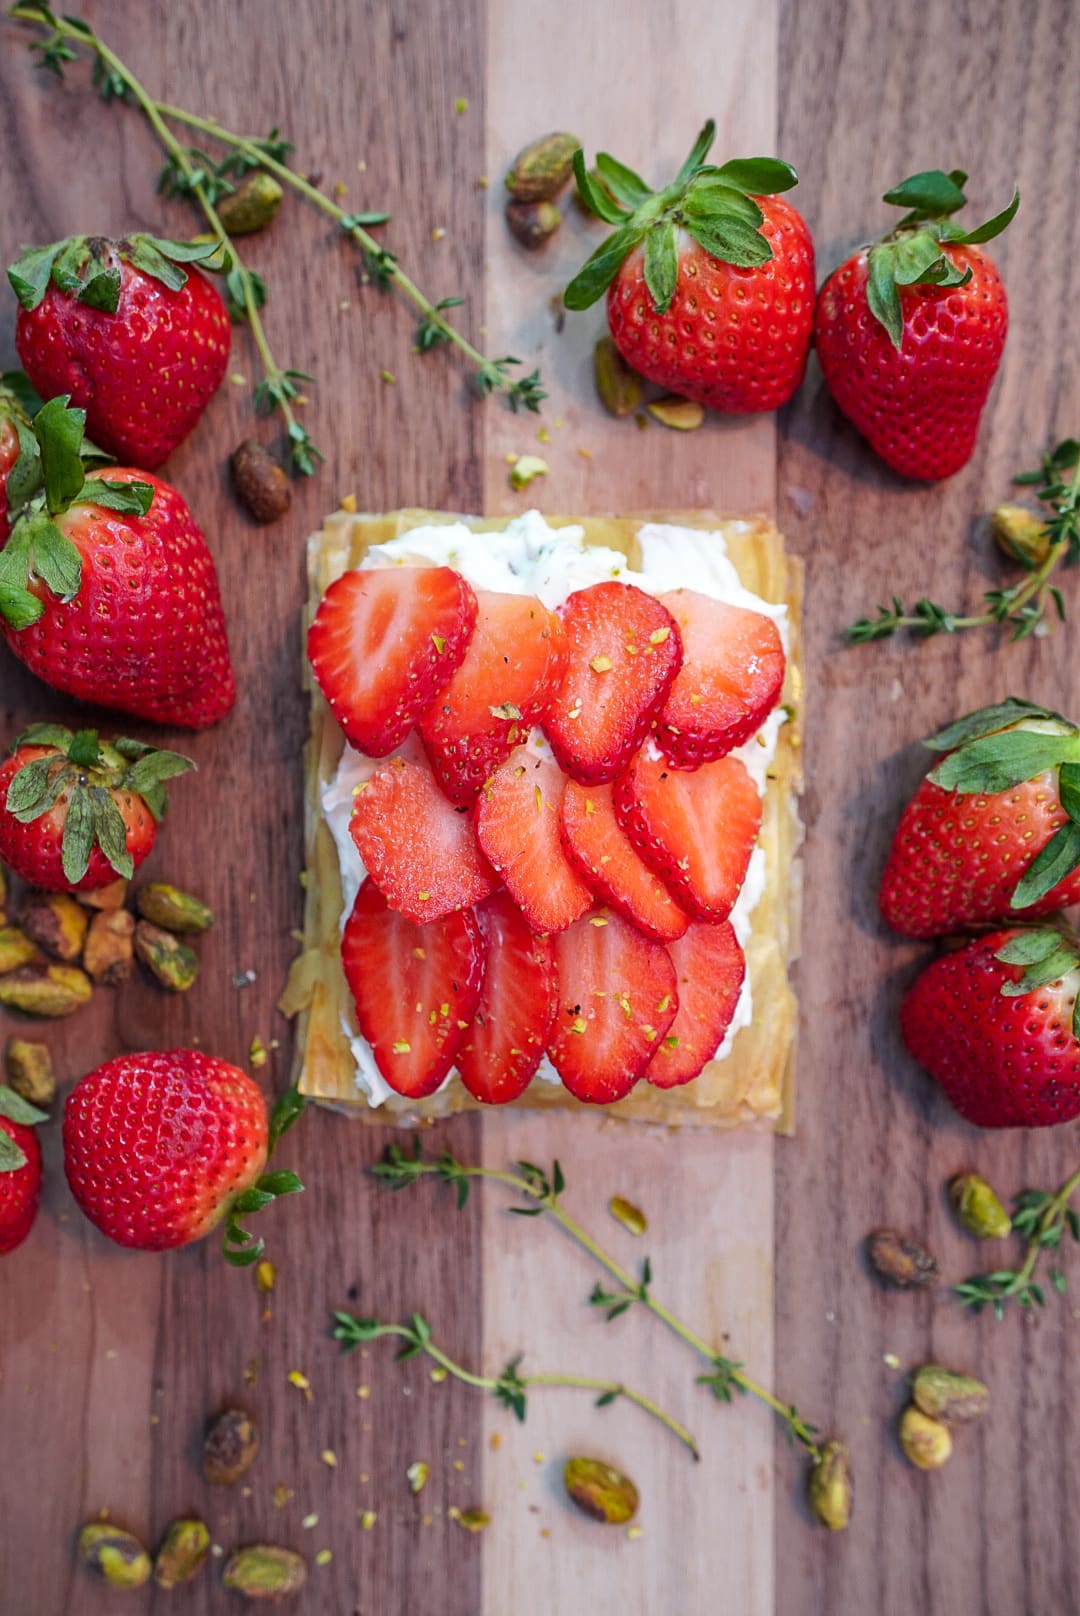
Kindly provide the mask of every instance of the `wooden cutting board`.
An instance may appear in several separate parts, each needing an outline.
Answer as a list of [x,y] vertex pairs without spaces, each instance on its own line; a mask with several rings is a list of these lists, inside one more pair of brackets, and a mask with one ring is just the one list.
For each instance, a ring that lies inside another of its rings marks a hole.
[[[391,1197],[363,1175],[386,1139],[331,1115],[309,1114],[282,1154],[310,1188],[265,1219],[279,1281],[269,1307],[210,1245],[158,1260],[109,1248],[77,1214],[61,1177],[58,1127],[46,1129],[46,1204],[30,1242],[0,1266],[0,1609],[43,1616],[112,1612],[115,1601],[73,1565],[73,1529],[102,1508],[151,1539],[180,1511],[204,1513],[220,1546],[265,1539],[332,1553],[293,1610],[492,1616],[591,1608],[603,1612],[864,1612],[1052,1616],[1080,1608],[1080,1582],[1068,1527],[1080,1489],[1075,1315],[1066,1301],[1039,1320],[975,1321],[941,1294],[911,1302],[875,1290],[857,1254],[867,1229],[884,1221],[924,1230],[953,1278],[980,1264],[949,1223],[939,1187],[952,1170],[974,1160],[1008,1192],[1065,1177],[1077,1135],[980,1137],[953,1118],[898,1047],[894,1007],[922,952],[885,936],[873,891],[897,807],[921,769],[915,740],[958,709],[1007,692],[1074,706],[1080,662],[1068,635],[995,651],[987,638],[842,650],[838,629],[892,592],[970,600],[999,576],[975,514],[1005,495],[1009,473],[1080,422],[1075,336],[1061,315],[1078,293],[1071,187],[1080,95],[1069,61],[1069,0],[994,1],[968,15],[899,0],[886,16],[863,0],[607,6],[302,0],[157,8],[116,0],[91,17],[160,96],[258,132],[278,123],[296,144],[296,162],[361,208],[388,207],[387,242],[433,296],[463,295],[462,327],[489,352],[540,364],[551,397],[541,420],[473,401],[452,355],[414,356],[409,309],[359,282],[352,248],[292,203],[249,254],[270,285],[266,327],[281,361],[316,374],[305,416],[328,459],[279,526],[256,531],[230,500],[223,460],[251,425],[253,362],[242,332],[220,398],[167,469],[202,521],[221,568],[242,698],[226,726],[189,741],[201,774],[182,782],[149,873],[201,891],[219,912],[196,991],[176,1000],[135,982],[49,1034],[66,1081],[117,1050],[195,1042],[243,1064],[253,1035],[280,1041],[263,1076],[279,1088],[289,1070],[289,1029],[274,1010],[300,914],[300,753],[307,721],[298,681],[304,537],[346,492],[370,510],[410,503],[500,513],[525,506],[508,487],[506,454],[540,451],[552,469],[526,496],[546,509],[599,511],[696,504],[774,513],[809,567],[807,939],[796,1139],[628,1135],[593,1119],[463,1118],[427,1137],[468,1161],[562,1160],[571,1208],[629,1263],[651,1255],[657,1295],[820,1424],[852,1441],[858,1479],[857,1520],[842,1540],[815,1529],[801,1505],[802,1465],[754,1404],[721,1407],[692,1382],[699,1366],[647,1316],[603,1325],[585,1303],[595,1270],[552,1226],[508,1216],[502,1192],[485,1186],[460,1214],[434,1186]],[[939,164],[970,167],[974,207],[993,212],[1018,179],[1025,205],[994,253],[1008,277],[1014,329],[974,462],[945,488],[917,489],[883,473],[824,397],[817,371],[779,419],[719,421],[686,436],[609,420],[596,407],[589,370],[600,312],[556,321],[548,302],[597,237],[572,204],[555,244],[528,256],[504,232],[500,177],[518,145],[563,125],[661,179],[713,114],[723,155],[778,151],[795,163],[823,272],[885,217],[873,198],[905,173]],[[31,66],[17,28],[3,23],[0,50],[6,137],[0,208],[7,248],[83,230],[191,230],[183,208],[155,202],[156,152],[135,113],[100,105],[81,67],[56,87]],[[703,1448],[698,1466],[629,1405],[597,1411],[576,1392],[535,1393],[523,1427],[479,1394],[393,1361],[386,1342],[343,1361],[327,1329],[335,1306],[395,1319],[419,1308],[453,1356],[494,1370],[521,1349],[529,1366],[610,1375],[638,1384],[692,1426]],[[990,1380],[995,1412],[937,1478],[906,1468],[889,1433],[902,1392],[903,1368],[936,1355]],[[585,1450],[623,1464],[641,1488],[640,1537],[591,1526],[561,1501],[560,1461]],[[249,1491],[216,1496],[195,1467],[202,1420],[232,1397],[251,1403],[264,1433]],[[2,741],[29,720],[74,713],[6,656],[0,663]],[[612,1192],[645,1206],[650,1231],[637,1243],[604,1210]],[[234,1609],[214,1570],[180,1599],[191,1612]],[[474,1537],[449,1509],[487,1508],[493,1524]],[[418,1458],[431,1464],[429,1486],[414,1500],[404,1472]],[[168,1596],[142,1593],[124,1609],[163,1610]]]

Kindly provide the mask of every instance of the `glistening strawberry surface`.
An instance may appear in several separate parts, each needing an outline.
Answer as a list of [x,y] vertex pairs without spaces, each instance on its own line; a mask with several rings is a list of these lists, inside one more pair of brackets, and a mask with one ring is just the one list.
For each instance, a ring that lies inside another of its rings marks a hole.
[[26,253],[8,272],[21,304],[16,323],[16,348],[29,379],[43,399],[65,394],[86,411],[88,433],[94,442],[119,460],[155,470],[192,429],[226,374],[230,344],[230,321],[220,293],[192,264],[213,254],[214,245],[187,246],[137,234],[120,242],[82,236]]
[[263,1095],[251,1078],[237,1068],[198,1051],[181,1049],[121,1056],[104,1064],[76,1083],[65,1105],[63,1131],[66,1176],[76,1200],[88,1219],[118,1244],[145,1250],[166,1250],[203,1238],[227,1213],[232,1202],[260,1178],[268,1154],[268,1121]]
[[550,1058],[569,1092],[585,1103],[608,1104],[626,1096],[641,1077],[675,1017],[678,1006],[675,969],[665,947],[649,940],[614,912],[601,909],[582,918],[554,939],[558,984],[558,1004],[549,1047]]
[[1080,960],[1074,938],[1051,930],[1025,931],[1014,928],[991,933],[932,962],[912,986],[901,1007],[901,1027],[908,1049],[933,1077],[962,1116],[979,1127],[1040,1127],[1066,1122],[1080,1115],[1080,1048],[1074,1019],[1080,978]]
[[678,770],[644,748],[613,788],[613,801],[619,821],[642,858],[659,876],[682,908],[699,919],[717,921],[726,919],[738,898],[761,824],[761,802],[752,780],[740,760],[729,756],[706,764],[691,772]]
[[999,705],[971,713],[925,743],[945,756],[919,786],[900,818],[881,881],[879,904],[889,925],[906,935],[928,938],[990,922],[1047,915],[1080,901],[1080,731],[1052,711],[1010,698]]
[[564,930],[591,906],[592,894],[565,857],[561,837],[562,800],[567,781],[556,763],[525,746],[518,746],[485,784],[476,803],[475,822],[480,846],[530,926],[537,934]]
[[478,590],[476,622],[463,661],[420,720],[419,729],[438,780],[451,800],[459,806],[471,804],[485,781],[542,716],[562,677],[565,656],[564,635],[559,619],[534,596]]
[[370,1045],[380,1073],[395,1092],[417,1099],[433,1093],[446,1077],[479,1005],[485,967],[483,937],[472,910],[459,911],[420,927],[391,909],[370,879],[361,886],[342,938],[342,965],[354,1001],[359,1029]]
[[581,152],[574,158],[579,190],[586,207],[617,227],[564,291],[567,308],[586,308],[607,289],[608,323],[614,342],[631,367],[650,380],[715,410],[740,413],[777,409],[790,398],[802,381],[809,349],[815,297],[814,253],[810,233],[796,209],[776,195],[797,183],[791,165],[769,158],[736,159],[718,167],[705,162],[716,131],[710,120],[673,183],[654,194],[639,176],[604,153],[597,156],[597,182],[588,175]]
[[329,586],[308,632],[307,653],[315,678],[351,745],[370,755],[383,756],[397,748],[464,659],[476,620],[478,600],[467,581],[448,567],[401,567],[350,571]]
[[683,645],[684,659],[658,719],[656,742],[676,767],[690,768],[722,756],[754,735],[780,698],[786,663],[779,629],[773,619],[761,613],[734,606],[685,588],[664,595],[661,600],[676,622]]
[[100,741],[95,730],[75,734],[59,725],[35,725],[20,738],[11,756],[0,767],[0,860],[32,886],[51,891],[89,891],[111,883],[119,874],[129,879],[154,846],[158,821],[168,806],[163,781],[194,767],[187,758],[121,737],[114,743]]
[[680,1086],[697,1077],[721,1046],[736,1009],[746,974],[746,961],[731,923],[710,924],[694,921],[682,936],[668,944],[668,952],[676,973],[678,1012],[645,1071],[646,1080],[660,1089]]
[[965,204],[963,172],[916,174],[884,198],[909,210],[892,233],[875,246],[858,250],[831,275],[821,289],[814,321],[814,343],[828,388],[839,406],[887,464],[905,476],[928,481],[952,475],[970,460],[986,399],[1000,362],[1008,327],[1007,298],[1001,276],[981,245],[1007,227],[1020,198],[982,227],[966,233],[950,217]]
[[0,1089],[0,1180],[0,1255],[9,1253],[22,1243],[29,1233],[37,1214],[42,1176],[42,1160],[40,1147],[33,1123],[19,1122],[5,1112],[9,1109],[21,1114],[18,1098],[8,1089]]
[[483,939],[485,958],[484,979],[476,1011],[454,1059],[464,1085],[473,1098],[487,1104],[505,1104],[517,1098],[527,1088],[544,1053],[557,1007],[557,979],[552,940],[534,935],[506,892],[498,892],[476,907],[475,917]]
[[544,720],[545,731],[560,764],[572,778],[588,785],[611,781],[627,766],[658,714],[682,662],[682,644],[674,622],[661,603],[637,587],[613,579],[570,594],[560,611],[567,646],[565,671]]
[[471,817],[453,807],[440,790],[426,761],[400,757],[389,758],[356,790],[349,830],[371,878],[393,908],[420,925],[477,902],[493,891],[497,882],[479,847]]

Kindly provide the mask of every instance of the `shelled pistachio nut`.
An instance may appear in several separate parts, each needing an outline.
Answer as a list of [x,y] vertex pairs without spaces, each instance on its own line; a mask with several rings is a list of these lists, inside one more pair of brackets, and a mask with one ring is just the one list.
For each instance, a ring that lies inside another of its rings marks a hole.
[[577,1457],[569,1459],[564,1469],[564,1484],[568,1495],[578,1508],[593,1518],[608,1524],[622,1524],[631,1520],[637,1510],[639,1499],[638,1491],[633,1481],[604,1461],[585,1457]]
[[120,876],[113,881],[102,887],[87,891],[81,891],[76,896],[81,905],[92,910],[115,910],[123,907],[126,900],[129,882],[125,877]]
[[92,918],[83,951],[83,967],[94,982],[113,987],[131,976],[134,960],[133,943],[135,919],[127,909],[97,911]]
[[38,956],[37,946],[19,927],[12,925],[0,926],[0,976],[8,973],[35,960]]
[[132,1534],[105,1522],[88,1522],[80,1531],[78,1543],[79,1555],[85,1565],[100,1576],[112,1587],[120,1589],[132,1589],[144,1585],[151,1575],[152,1567],[150,1556],[137,1538]]
[[284,196],[283,188],[272,175],[255,171],[234,192],[221,198],[216,205],[218,215],[228,235],[235,237],[256,233],[270,224],[276,216]]
[[604,407],[617,418],[628,415],[639,407],[643,392],[642,379],[626,362],[610,335],[604,335],[597,341],[594,351],[594,376],[597,393]]
[[582,143],[575,135],[564,132],[553,132],[539,138],[522,149],[513,160],[505,180],[507,189],[514,200],[522,202],[549,201],[558,195],[569,182],[573,172],[573,156]]
[[986,1413],[989,1405],[989,1391],[985,1384],[973,1378],[947,1369],[939,1365],[931,1364],[920,1367],[912,1378],[912,1396],[915,1404],[921,1412],[933,1419],[940,1420],[950,1425],[966,1423],[979,1419]]
[[808,1504],[816,1519],[831,1530],[843,1530],[849,1525],[853,1501],[853,1485],[850,1455],[846,1445],[837,1439],[831,1439],[822,1446],[819,1457],[813,1464],[808,1477]]
[[74,966],[59,964],[30,964],[0,977],[0,1004],[28,1015],[52,1019],[65,1017],[75,1012],[92,997],[93,984],[83,971]]
[[1035,512],[1017,504],[1005,503],[995,508],[991,516],[991,531],[999,549],[1011,559],[1020,561],[1025,567],[1034,568],[1042,564],[1049,556],[1051,540],[1045,521]]
[[247,1472],[257,1456],[259,1445],[258,1430],[250,1415],[243,1409],[231,1408],[224,1411],[214,1419],[207,1430],[203,1445],[203,1472],[206,1480],[213,1485],[228,1486],[233,1484]]
[[546,201],[524,202],[511,200],[506,204],[505,211],[506,220],[511,232],[521,245],[529,249],[534,249],[545,245],[560,228],[562,217],[554,203]]
[[646,409],[649,415],[666,427],[680,431],[696,430],[704,423],[705,409],[698,401],[671,395],[648,403]]
[[223,1586],[253,1599],[280,1599],[300,1591],[306,1581],[307,1567],[304,1558],[293,1551],[273,1545],[256,1544],[239,1549],[227,1560],[223,1574]]
[[948,1426],[926,1414],[912,1403],[903,1411],[899,1426],[899,1440],[904,1453],[913,1465],[923,1470],[934,1470],[942,1467],[950,1457],[952,1450],[952,1438]]
[[46,1108],[51,1105],[56,1093],[56,1081],[48,1045],[33,1041],[13,1038],[8,1041],[5,1058],[7,1075],[11,1088],[30,1104]]
[[173,992],[186,992],[192,987],[199,973],[199,959],[193,950],[173,934],[140,918],[135,927],[133,940],[134,954],[161,985]]
[[32,893],[23,905],[20,916],[22,929],[30,939],[51,956],[68,963],[77,961],[81,954],[89,923],[88,911],[69,894],[60,892]]
[[205,1523],[197,1519],[178,1519],[169,1526],[154,1562],[154,1578],[159,1587],[170,1589],[191,1581],[204,1566],[210,1547],[210,1533]]
[[1011,1234],[1012,1220],[990,1183],[983,1177],[973,1172],[966,1172],[952,1177],[948,1186],[949,1200],[956,1217],[969,1232],[982,1239],[1003,1238]]
[[136,894],[136,905],[139,915],[154,925],[166,930],[183,934],[195,934],[204,932],[212,926],[214,919],[213,911],[199,898],[167,883],[150,883],[139,888]]

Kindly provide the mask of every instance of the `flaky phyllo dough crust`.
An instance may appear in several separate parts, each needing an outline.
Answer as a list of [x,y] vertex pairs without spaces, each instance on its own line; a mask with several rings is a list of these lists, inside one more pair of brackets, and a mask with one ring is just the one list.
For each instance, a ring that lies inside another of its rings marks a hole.
[[[726,1059],[710,1062],[694,1082],[664,1091],[641,1081],[627,1098],[603,1109],[614,1117],[672,1125],[733,1126],[755,1124],[787,1131],[792,1130],[796,1002],[787,971],[797,952],[800,900],[798,789],[803,688],[801,658],[801,566],[786,555],[781,534],[765,519],[727,521],[708,512],[668,512],[621,518],[547,518],[551,526],[581,525],[587,544],[606,546],[626,555],[631,568],[641,565],[635,535],[645,521],[667,522],[721,532],[744,587],[769,601],[788,604],[789,648],[784,699],[792,716],[782,727],[765,794],[760,842],[766,854],[766,888],[754,911],[746,953],[753,1003],[752,1023],[738,1031]],[[302,950],[292,969],[281,1007],[298,1018],[296,1067],[301,1089],[308,1097],[344,1108],[374,1123],[410,1123],[478,1107],[455,1075],[440,1093],[420,1102],[396,1096],[374,1109],[355,1085],[355,1064],[342,1023],[355,1026],[351,998],[339,958],[343,898],[335,844],[320,812],[320,791],[336,772],[345,739],[304,663],[304,680],[311,697],[311,736],[305,759],[306,896]],[[417,526],[464,520],[477,531],[503,528],[507,519],[478,520],[417,509],[378,515],[333,514],[308,546],[309,593],[305,629],[330,583],[362,561],[369,548]],[[516,1106],[577,1111],[584,1108],[562,1087],[535,1078]]]

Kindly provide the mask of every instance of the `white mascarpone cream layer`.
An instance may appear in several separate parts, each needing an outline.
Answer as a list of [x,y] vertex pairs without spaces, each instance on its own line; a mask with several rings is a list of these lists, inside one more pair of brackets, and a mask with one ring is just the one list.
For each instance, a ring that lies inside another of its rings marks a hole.
[[[667,524],[643,524],[638,533],[643,568],[634,570],[619,551],[584,544],[584,529],[574,526],[552,529],[535,509],[510,520],[502,531],[475,533],[461,523],[420,526],[368,551],[362,569],[420,562],[451,566],[477,588],[538,596],[548,608],[556,608],[574,591],[614,577],[656,595],[682,587],[770,616],[776,621],[787,650],[786,605],[767,602],[744,588],[728,555],[722,534]],[[341,925],[345,924],[366,871],[348,829],[355,790],[386,759],[370,759],[346,745],[335,777],[322,790],[322,812],[337,847],[344,901]],[[395,1095],[377,1068],[370,1044],[361,1036],[351,1010],[342,1020],[356,1065],[356,1088],[374,1108]],[[754,737],[735,750],[762,794],[785,714],[777,708]],[[760,847],[753,852],[743,887],[730,918],[741,945],[747,945],[753,914],[765,886],[765,856]],[[746,979],[730,1026],[715,1058],[726,1058],[738,1030],[752,1021],[751,983]],[[559,1077],[545,1055],[536,1074],[539,1080],[558,1083]],[[414,733],[399,750],[399,755],[423,753]],[[547,750],[543,732],[534,729],[528,744]]]

